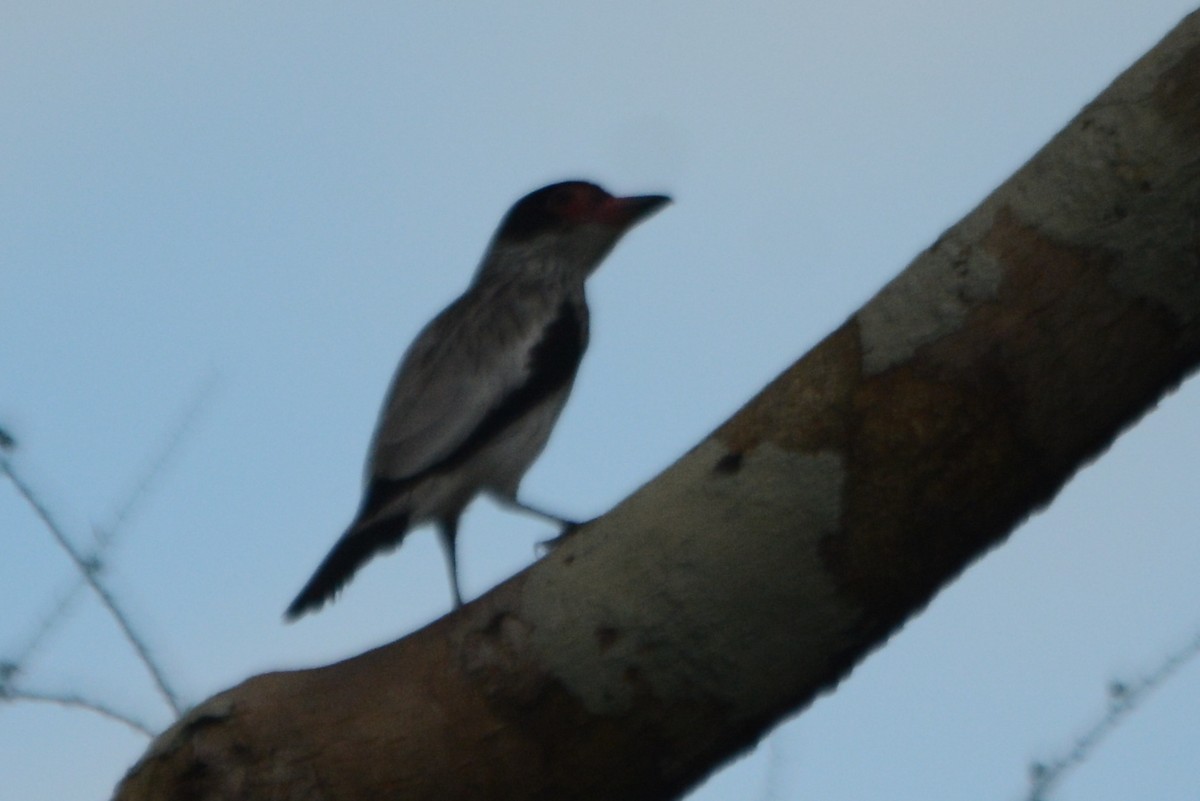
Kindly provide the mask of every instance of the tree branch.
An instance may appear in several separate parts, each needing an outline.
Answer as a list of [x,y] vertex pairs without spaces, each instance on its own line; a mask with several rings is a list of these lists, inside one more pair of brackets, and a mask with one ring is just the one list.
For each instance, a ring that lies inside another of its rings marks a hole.
[[974,559],[996,544],[1195,366],[1200,357],[1200,15],[1192,15],[1090,105],[1013,177],[919,257],[860,311],[689,453],[598,521],[586,525],[540,562],[464,608],[393,644],[328,667],[260,676],[209,700],[161,736],[117,791],[123,801],[164,798],[651,799],[675,797],[835,683]]
[[176,717],[182,712],[182,705],[147,648],[135,631],[112,595],[98,578],[100,563],[86,558],[73,545],[47,509],[39,500],[31,488],[15,473],[7,459],[0,459],[0,472],[5,474],[18,492],[42,521],[58,545],[64,550],[83,578],[112,617],[150,675],[157,689]]
[[120,723],[147,737],[154,738],[154,732],[148,725],[105,704],[85,698],[77,694],[42,693],[33,691],[13,689],[0,686],[0,701],[45,703],[72,709],[79,709],[91,712]]

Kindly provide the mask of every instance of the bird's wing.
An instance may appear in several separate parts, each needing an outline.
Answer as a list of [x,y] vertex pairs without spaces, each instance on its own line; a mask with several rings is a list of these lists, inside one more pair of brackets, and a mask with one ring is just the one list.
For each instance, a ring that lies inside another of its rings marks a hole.
[[547,394],[539,389],[556,382],[559,386],[572,378],[586,342],[586,317],[570,302],[556,308],[547,304],[534,304],[494,319],[495,325],[485,326],[469,312],[486,300],[480,311],[494,313],[502,299],[482,298],[469,292],[436,317],[415,340],[399,367],[380,417],[368,464],[368,483],[375,479],[400,480],[412,478],[454,457],[455,453],[497,426],[498,416],[510,419],[519,412],[514,403],[539,400]]

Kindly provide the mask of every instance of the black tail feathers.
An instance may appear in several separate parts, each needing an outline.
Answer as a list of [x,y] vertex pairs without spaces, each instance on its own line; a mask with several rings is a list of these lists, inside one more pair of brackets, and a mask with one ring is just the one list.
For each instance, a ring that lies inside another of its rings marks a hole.
[[287,621],[291,622],[311,611],[315,611],[332,599],[363,565],[378,553],[390,550],[400,544],[408,530],[409,521],[407,513],[371,522],[364,526],[357,522],[345,532],[283,615]]

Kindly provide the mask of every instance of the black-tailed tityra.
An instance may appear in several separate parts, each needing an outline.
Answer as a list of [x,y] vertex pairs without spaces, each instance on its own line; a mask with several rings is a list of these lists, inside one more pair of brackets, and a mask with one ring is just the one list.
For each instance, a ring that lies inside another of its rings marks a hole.
[[589,314],[584,289],[585,281],[626,231],[670,201],[663,195],[616,197],[588,181],[568,181],[538,189],[518,201],[502,220],[467,291],[430,322],[410,346],[399,367],[378,422],[367,461],[364,494],[357,516],[285,613],[292,620],[323,605],[374,555],[397,547],[411,528],[430,521],[437,526],[447,558],[455,603],[461,606],[455,544],[459,516],[476,495],[486,491],[509,505],[537,512],[516,500],[519,482],[545,445],[567,399],[588,339]]

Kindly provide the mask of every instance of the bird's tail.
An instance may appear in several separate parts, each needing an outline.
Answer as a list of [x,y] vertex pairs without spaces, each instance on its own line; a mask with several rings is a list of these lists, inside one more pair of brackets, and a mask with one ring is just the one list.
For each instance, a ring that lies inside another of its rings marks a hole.
[[379,552],[397,547],[408,531],[409,515],[404,513],[370,521],[365,524],[357,521],[345,532],[286,611],[285,618],[289,623],[311,611],[317,610],[333,597],[353,576],[357,570]]

